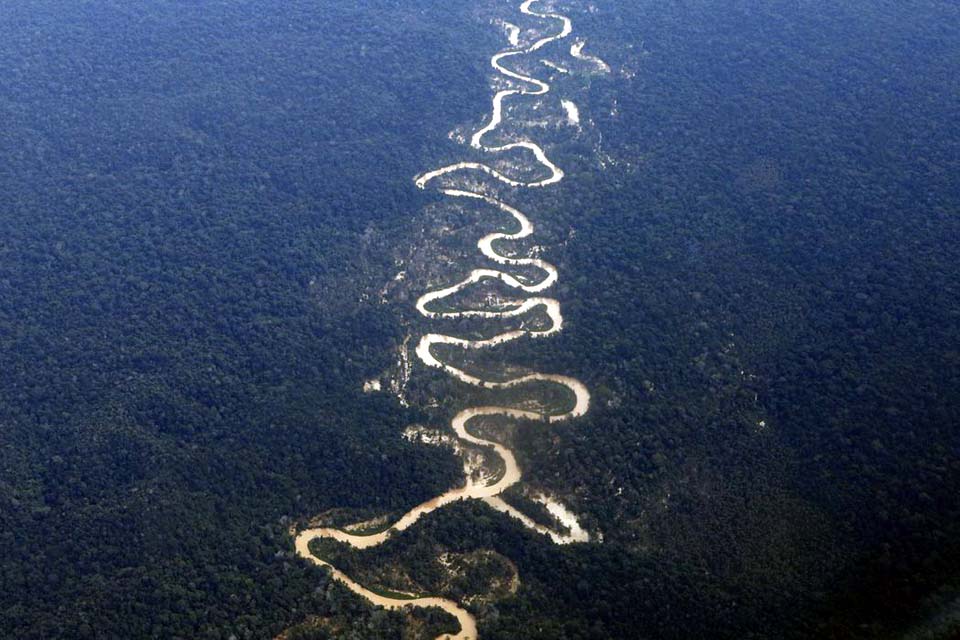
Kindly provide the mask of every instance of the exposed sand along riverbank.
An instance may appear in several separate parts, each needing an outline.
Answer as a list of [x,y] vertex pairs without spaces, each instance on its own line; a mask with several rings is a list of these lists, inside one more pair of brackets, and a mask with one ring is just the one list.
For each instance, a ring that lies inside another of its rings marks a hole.
[[[570,532],[560,533],[539,524],[504,501],[500,494],[521,480],[522,473],[512,451],[500,443],[474,435],[469,429],[470,422],[490,415],[551,423],[583,416],[589,410],[590,394],[586,387],[577,379],[559,374],[531,373],[504,380],[485,380],[444,361],[433,353],[434,345],[449,345],[466,350],[489,348],[525,337],[547,337],[563,329],[563,318],[558,300],[538,294],[493,310],[438,311],[430,306],[486,279],[496,279],[520,293],[541,294],[558,280],[557,268],[539,258],[509,257],[498,252],[497,243],[523,239],[535,233],[529,218],[514,207],[490,195],[447,186],[438,190],[448,197],[478,200],[512,217],[520,228],[513,233],[499,232],[486,235],[476,243],[482,255],[497,265],[539,270],[543,276],[538,280],[525,279],[495,268],[477,268],[457,284],[423,294],[415,304],[420,313],[430,319],[473,317],[496,319],[517,317],[542,307],[551,323],[539,330],[520,329],[504,332],[483,340],[469,340],[434,332],[421,337],[415,353],[423,365],[440,369],[464,383],[488,389],[506,389],[533,383],[555,384],[567,389],[573,408],[561,413],[546,413],[506,406],[475,406],[459,412],[450,422],[455,435],[463,442],[493,450],[502,460],[503,472],[492,483],[485,479],[474,481],[465,469],[465,483],[413,508],[386,529],[373,535],[359,535],[333,528],[315,528],[302,531],[296,537],[297,554],[330,570],[333,578],[372,603],[391,609],[407,607],[438,607],[456,617],[461,627],[458,634],[441,636],[442,640],[476,640],[477,622],[470,613],[451,600],[433,597],[405,599],[383,596],[370,591],[310,552],[309,543],[316,539],[335,539],[360,550],[384,543],[394,532],[407,530],[423,516],[452,502],[468,499],[483,500],[493,508],[512,517],[561,545],[590,539],[570,511],[550,497],[539,500]],[[542,188],[563,180],[564,174],[537,144],[527,140],[496,146],[484,146],[484,137],[498,128],[503,121],[505,101],[514,96],[535,96],[549,93],[550,84],[503,66],[510,58],[535,52],[552,42],[568,37],[573,29],[567,16],[532,9],[539,0],[525,0],[519,11],[546,24],[559,22],[560,28],[524,47],[520,43],[520,28],[505,22],[512,48],[492,56],[491,65],[500,74],[521,86],[502,90],[493,95],[491,119],[469,139],[471,147],[498,154],[512,152],[528,158],[543,169],[544,177],[529,182],[512,178],[483,163],[461,162],[429,171],[415,178],[416,187],[425,189],[437,178],[479,171],[510,187]],[[592,60],[581,54],[582,45],[574,45],[573,56]]]

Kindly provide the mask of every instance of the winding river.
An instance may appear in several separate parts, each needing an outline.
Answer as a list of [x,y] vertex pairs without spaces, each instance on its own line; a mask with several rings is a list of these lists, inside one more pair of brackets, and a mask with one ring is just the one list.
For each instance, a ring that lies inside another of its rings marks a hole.
[[[509,187],[542,188],[562,181],[564,174],[539,145],[527,140],[495,146],[484,145],[484,137],[498,129],[503,120],[505,101],[514,96],[543,96],[550,91],[549,83],[503,66],[510,58],[530,54],[572,33],[572,22],[564,15],[532,8],[541,0],[524,0],[519,11],[542,22],[556,24],[559,28],[523,47],[520,28],[507,22],[511,47],[492,56],[491,65],[498,73],[518,86],[499,91],[493,96],[491,119],[469,139],[473,148],[495,154],[514,152],[531,158],[543,170],[540,178],[528,181],[513,178],[492,167],[478,162],[459,162],[416,176],[415,185],[422,190],[444,177],[439,192],[448,197],[473,200],[511,216],[518,226],[518,231],[490,233],[476,243],[481,255],[500,267],[519,267],[525,272],[541,272],[539,279],[518,276],[496,268],[476,268],[457,284],[422,294],[415,304],[420,314],[431,319],[473,317],[495,319],[518,317],[541,308],[550,322],[544,329],[513,329],[483,340],[470,340],[433,332],[421,337],[415,352],[422,365],[440,369],[463,383],[487,389],[507,389],[535,382],[554,384],[566,389],[573,407],[559,414],[505,406],[478,406],[461,410],[451,421],[452,430],[462,442],[494,451],[501,460],[504,472],[491,482],[487,479],[474,480],[465,471],[465,484],[411,509],[388,528],[374,535],[356,535],[337,528],[312,528],[299,532],[294,543],[299,556],[329,569],[333,578],[370,602],[389,609],[409,607],[437,607],[455,616],[461,627],[456,635],[443,635],[439,640],[477,640],[477,623],[473,616],[454,601],[437,597],[394,598],[374,593],[310,552],[309,545],[315,539],[335,539],[360,550],[384,543],[394,532],[406,530],[426,514],[458,500],[478,499],[560,544],[588,541],[589,537],[569,511],[554,501],[543,502],[549,511],[568,527],[568,532],[558,532],[537,523],[499,497],[507,489],[521,480],[522,472],[512,451],[498,442],[473,435],[468,427],[472,420],[488,416],[553,423],[582,416],[589,410],[590,394],[580,380],[559,374],[531,373],[504,380],[484,380],[436,356],[435,345],[448,345],[465,350],[486,349],[525,337],[544,338],[561,331],[564,322],[558,300],[540,295],[558,280],[557,268],[538,258],[509,257],[498,251],[498,243],[520,240],[534,234],[534,226],[522,212],[499,199],[485,193],[447,186],[459,173],[480,172]],[[438,302],[484,280],[498,280],[515,291],[533,295],[495,310],[440,311],[433,308]],[[599,65],[602,61],[582,54],[583,40],[570,47],[572,56]]]

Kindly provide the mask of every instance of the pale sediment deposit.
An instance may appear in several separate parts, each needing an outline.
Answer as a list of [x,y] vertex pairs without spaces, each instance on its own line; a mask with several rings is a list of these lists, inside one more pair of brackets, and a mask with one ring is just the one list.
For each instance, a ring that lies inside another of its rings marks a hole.
[[575,58],[591,63],[602,73],[609,73],[611,70],[609,65],[601,59],[597,57],[583,53],[583,50],[586,45],[586,41],[581,39],[576,41],[570,48],[570,54]]
[[574,102],[567,100],[562,100],[561,103],[566,113],[569,124],[578,126],[580,123],[580,116],[578,107]]

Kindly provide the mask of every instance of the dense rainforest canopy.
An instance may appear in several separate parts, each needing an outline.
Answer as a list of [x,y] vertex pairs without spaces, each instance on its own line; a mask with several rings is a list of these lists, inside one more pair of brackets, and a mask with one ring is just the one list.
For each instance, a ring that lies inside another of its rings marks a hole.
[[[513,346],[510,360],[584,379],[596,398],[587,418],[549,428],[520,428],[511,436],[531,483],[563,496],[603,542],[559,548],[480,504],[455,505],[369,553],[328,552],[357,575],[383,579],[383,568],[402,564],[421,587],[466,597],[517,571],[520,587],[476,603],[482,638],[951,638],[960,631],[960,173],[959,82],[960,7],[917,0],[558,2],[614,72],[558,78],[555,91],[580,105],[582,129],[544,132],[543,142],[569,176],[557,190],[520,198],[542,231],[543,254],[560,267],[566,329],[553,341]],[[505,45],[494,19],[513,15],[510,2],[355,2],[26,2],[5,6],[0,19],[0,515],[0,636],[22,638],[273,638],[414,638],[446,628],[442,615],[377,612],[293,555],[290,526],[336,507],[372,517],[402,511],[456,483],[461,463],[447,452],[401,438],[408,424],[435,420],[446,409],[361,391],[362,383],[392,366],[406,334],[418,330],[407,291],[381,292],[424,239],[424,215],[435,198],[412,187],[415,173],[470,154],[446,132],[479,126],[489,106],[489,55]],[[429,561],[439,547],[475,563],[460,583],[444,584]],[[415,371],[410,400],[433,397],[455,387]]]

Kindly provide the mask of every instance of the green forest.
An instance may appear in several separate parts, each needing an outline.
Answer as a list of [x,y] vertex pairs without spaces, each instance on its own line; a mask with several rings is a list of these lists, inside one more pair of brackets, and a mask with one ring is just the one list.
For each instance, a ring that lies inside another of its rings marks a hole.
[[[960,635],[960,258],[959,6],[914,0],[582,2],[556,1],[612,74],[554,73],[552,92],[579,104],[583,127],[545,128],[539,140],[568,175],[560,186],[512,197],[533,218],[544,257],[559,267],[565,330],[549,340],[520,341],[488,357],[582,379],[594,395],[590,414],[575,421],[489,426],[516,451],[528,485],[558,494],[603,541],[560,547],[477,501],[452,505],[378,547],[357,553],[325,541],[315,551],[376,588],[455,597],[477,616],[482,639],[950,639]],[[3,7],[0,30],[0,438],[0,637],[31,639],[430,639],[456,628],[440,611],[378,611],[295,555],[291,531],[323,513],[345,522],[399,514],[461,482],[461,463],[448,451],[402,438],[409,424],[446,425],[453,412],[489,396],[415,367],[404,407],[389,393],[363,393],[362,384],[392,367],[404,338],[437,328],[414,314],[415,289],[394,280],[400,264],[431,263],[418,246],[474,257],[476,239],[496,228],[482,206],[465,206],[467,217],[441,212],[438,196],[414,188],[413,176],[444,163],[479,159],[447,133],[481,127],[491,104],[490,56],[507,45],[497,19],[524,24],[512,3],[378,0],[205,3],[29,0]],[[509,501],[545,522],[550,515],[518,491]],[[455,230],[438,240],[425,228],[438,220]],[[541,56],[568,63],[570,52],[559,45]],[[453,581],[437,566],[440,555],[458,569]]]

